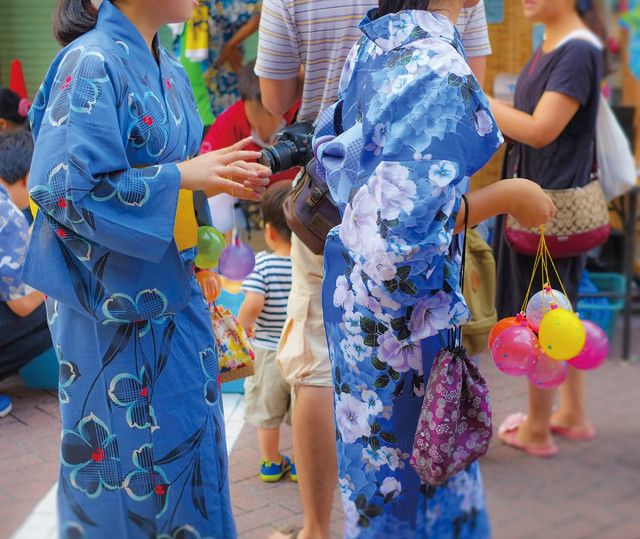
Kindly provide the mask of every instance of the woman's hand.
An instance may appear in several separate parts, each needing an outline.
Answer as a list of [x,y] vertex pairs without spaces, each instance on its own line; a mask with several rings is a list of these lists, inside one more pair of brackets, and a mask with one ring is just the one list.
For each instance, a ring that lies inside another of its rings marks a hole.
[[269,184],[269,179],[271,172],[269,168],[254,162],[246,162],[255,160],[262,156],[260,152],[242,150],[250,142],[252,138],[247,138],[227,148],[203,154],[177,165],[181,173],[181,188],[196,191],[203,191],[209,197],[225,193],[237,198],[248,200],[259,200]]
[[505,184],[505,189],[510,191],[507,198],[508,202],[507,212],[511,215],[523,226],[529,228],[537,227],[545,224],[555,217],[557,210],[552,200],[543,190],[538,184],[532,181],[520,178],[512,178],[499,183]]

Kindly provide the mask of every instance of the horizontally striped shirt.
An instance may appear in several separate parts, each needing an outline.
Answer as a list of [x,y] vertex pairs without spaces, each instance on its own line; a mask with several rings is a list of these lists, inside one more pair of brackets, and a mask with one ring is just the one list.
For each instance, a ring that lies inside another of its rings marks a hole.
[[[258,55],[255,71],[258,76],[270,79],[283,80],[296,77],[302,64],[306,68],[301,110],[298,115],[299,120],[315,121],[319,112],[336,101],[341,73],[349,51],[361,35],[358,26],[367,11],[377,6],[378,1],[366,0],[264,0],[260,25]],[[491,53],[483,0],[475,6],[462,9],[457,25],[469,56],[484,56]]]
[[292,268],[291,259],[266,252],[260,252],[256,257],[256,263],[253,271],[242,284],[243,292],[253,292],[263,295],[265,299],[263,309],[255,322],[253,343],[256,347],[269,350],[277,350],[280,338],[286,319],[287,307],[291,286],[291,272]]

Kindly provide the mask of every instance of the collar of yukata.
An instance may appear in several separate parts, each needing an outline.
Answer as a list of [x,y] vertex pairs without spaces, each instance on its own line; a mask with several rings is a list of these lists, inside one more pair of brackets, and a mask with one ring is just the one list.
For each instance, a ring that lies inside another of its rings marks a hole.
[[370,10],[360,24],[360,29],[369,39],[377,44],[382,49],[387,52],[407,45],[416,41],[428,38],[440,39],[450,43],[460,51],[464,50],[460,36],[454,24],[444,15],[423,10],[407,10],[374,19],[376,8]]
[[[96,28],[108,35],[122,48],[128,58],[137,64],[153,68],[157,71],[158,65],[154,57],[150,52],[146,42],[136,26],[109,0],[104,0],[101,4],[99,10]],[[157,35],[154,41],[154,47],[159,48]]]

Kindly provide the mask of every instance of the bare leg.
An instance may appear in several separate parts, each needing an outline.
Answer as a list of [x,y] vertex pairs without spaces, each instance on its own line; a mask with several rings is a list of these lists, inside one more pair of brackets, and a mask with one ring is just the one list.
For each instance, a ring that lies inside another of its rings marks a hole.
[[279,450],[279,437],[280,431],[279,427],[272,429],[257,428],[258,441],[261,453],[262,460],[272,462],[277,464],[280,463],[281,457]]
[[551,423],[555,426],[581,430],[591,429],[592,427],[588,419],[585,404],[585,373],[570,366],[569,375],[566,381],[560,388],[560,405],[557,411],[553,415]]
[[556,393],[555,391],[541,389],[529,383],[529,401],[527,417],[518,430],[517,439],[520,443],[532,446],[540,446],[552,444],[553,442],[550,429],[550,421],[553,409],[553,405]]
[[330,535],[330,523],[333,499],[337,483],[337,461],[333,404],[333,388],[325,387],[298,386],[293,414],[293,441],[296,458],[296,467],[299,479],[299,486],[304,514],[304,529],[299,535],[299,539],[328,539]]

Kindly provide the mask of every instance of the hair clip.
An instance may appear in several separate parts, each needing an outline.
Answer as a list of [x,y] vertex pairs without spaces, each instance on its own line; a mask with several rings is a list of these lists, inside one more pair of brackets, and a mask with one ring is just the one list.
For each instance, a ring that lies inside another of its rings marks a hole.
[[29,99],[25,98],[23,98],[19,101],[18,108],[18,113],[21,117],[26,118],[27,118],[29,111],[31,107],[32,103]]

